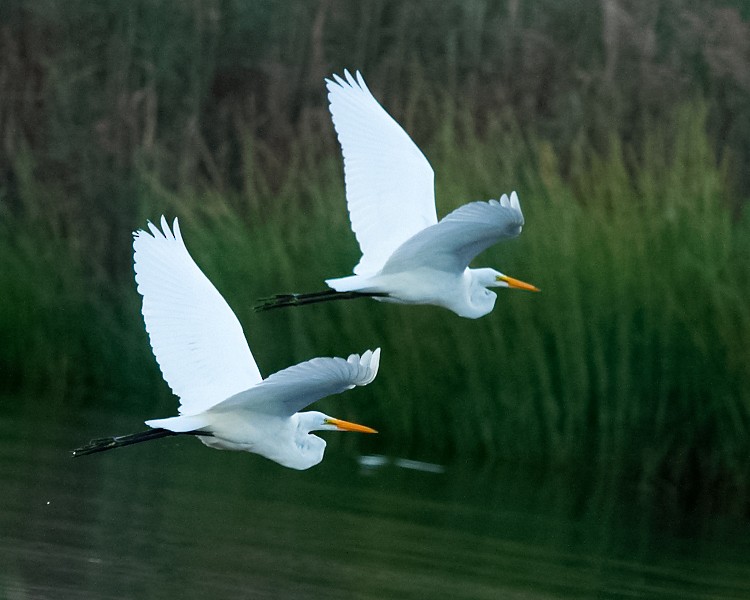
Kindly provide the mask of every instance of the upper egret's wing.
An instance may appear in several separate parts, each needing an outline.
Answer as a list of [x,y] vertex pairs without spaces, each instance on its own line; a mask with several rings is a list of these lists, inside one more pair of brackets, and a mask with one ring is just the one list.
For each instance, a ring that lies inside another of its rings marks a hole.
[[153,351],[165,379],[180,400],[180,414],[194,414],[260,382],[262,378],[245,338],[239,321],[225,300],[193,261],[184,244],[176,218],[171,232],[164,216],[161,217],[162,232],[152,223],[148,224],[151,233],[141,230],[134,233],[134,264],[137,289],[143,297],[143,315]]
[[359,386],[363,386],[372,382],[378,371],[380,352],[379,348],[373,351],[369,350],[360,355],[352,354],[347,359],[322,357],[312,359],[275,373],[257,385],[232,397],[212,408],[212,412],[243,410],[259,412],[288,417],[320,399]]
[[364,275],[373,273],[380,269],[395,249],[419,231],[437,222],[434,194],[434,173],[426,158],[402,128],[382,107],[372,95],[359,72],[354,77],[346,70],[343,79],[335,74],[332,80],[326,80],[331,115],[343,153],[347,203],[353,230],[359,243],[363,256],[354,270],[355,274]]
[[514,191],[509,198],[505,194],[498,200],[483,201],[469,203],[455,210],[442,219],[439,223],[421,232],[401,245],[383,267],[383,273],[392,273],[412,270],[418,268],[429,268],[456,273],[463,272],[476,255],[502,239],[515,237],[520,234],[524,221],[517,196]]

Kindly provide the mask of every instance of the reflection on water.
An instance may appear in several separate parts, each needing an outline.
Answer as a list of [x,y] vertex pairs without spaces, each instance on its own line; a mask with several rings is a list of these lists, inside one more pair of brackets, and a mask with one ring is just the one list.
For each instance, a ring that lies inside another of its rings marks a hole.
[[392,458],[382,455],[376,454],[374,455],[362,455],[358,457],[357,461],[363,469],[374,469],[381,468],[387,465],[392,464],[397,467],[432,473],[442,473],[446,471],[443,465],[416,460],[396,457]]
[[209,450],[195,439],[169,439],[75,460],[66,451],[91,437],[134,430],[134,421],[112,417],[64,426],[48,423],[42,431],[32,418],[0,416],[0,598],[424,598],[487,599],[508,598],[750,598],[750,526],[736,519],[693,519],[666,508],[653,508],[633,494],[616,494],[605,482],[578,484],[570,477],[440,465],[373,455],[350,460],[334,447],[320,466],[304,472],[291,471],[253,455]]

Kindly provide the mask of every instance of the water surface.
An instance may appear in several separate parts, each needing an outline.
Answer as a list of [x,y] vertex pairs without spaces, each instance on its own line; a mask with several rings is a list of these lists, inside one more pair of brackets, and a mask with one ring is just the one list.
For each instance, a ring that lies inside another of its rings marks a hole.
[[304,473],[288,470],[253,455],[210,450],[194,439],[167,439],[73,460],[67,450],[95,436],[139,430],[138,420],[114,415],[85,415],[75,423],[52,419],[40,425],[34,415],[0,415],[0,598],[364,598],[541,599],[552,598],[750,598],[750,524],[738,517],[685,514],[673,506],[655,505],[638,490],[623,491],[611,481],[583,479],[571,475],[530,473],[522,469],[480,469],[476,465],[450,464],[443,470],[402,460],[352,456],[340,447],[330,448],[324,463]]

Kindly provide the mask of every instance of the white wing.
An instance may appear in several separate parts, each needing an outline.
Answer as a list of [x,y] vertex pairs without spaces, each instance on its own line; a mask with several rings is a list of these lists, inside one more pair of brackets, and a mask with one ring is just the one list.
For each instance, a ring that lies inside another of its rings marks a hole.
[[228,412],[244,410],[288,417],[322,398],[345,391],[354,387],[368,385],[375,377],[379,368],[380,348],[373,351],[369,350],[360,356],[356,354],[350,355],[348,359],[320,357],[304,362],[275,373],[257,385],[247,390],[243,391],[212,408],[211,412]]
[[446,216],[437,224],[419,233],[399,247],[383,267],[383,274],[407,271],[422,267],[457,273],[463,272],[476,255],[503,239],[515,237],[520,234],[524,221],[516,193],[512,192],[510,199],[505,194],[499,200],[491,200],[487,202],[473,202],[460,207]]
[[162,231],[149,222],[150,233],[140,230],[134,233],[134,265],[138,292],[143,296],[143,315],[153,351],[165,379],[181,402],[180,413],[189,415],[197,413],[227,398],[260,382],[262,378],[245,338],[239,321],[224,299],[195,263],[185,247],[176,218],[171,232],[163,215],[161,221]]
[[345,70],[345,80],[334,74],[334,80],[326,80],[331,115],[343,153],[347,202],[353,229],[363,255],[359,263],[354,269],[354,274],[365,275],[378,271],[396,248],[419,231],[437,222],[434,194],[434,173],[426,158],[402,128],[382,107],[372,95],[358,71],[355,77]]

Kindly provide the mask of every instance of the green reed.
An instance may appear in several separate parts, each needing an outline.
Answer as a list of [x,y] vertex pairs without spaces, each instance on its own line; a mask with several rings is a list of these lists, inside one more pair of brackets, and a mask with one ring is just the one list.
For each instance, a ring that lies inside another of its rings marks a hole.
[[[745,374],[750,358],[750,324],[748,263],[750,223],[733,219],[722,165],[716,163],[705,130],[705,108],[691,105],[678,113],[672,127],[654,127],[637,158],[614,136],[606,153],[596,153],[582,141],[564,175],[553,147],[539,139],[525,138],[502,120],[487,122],[481,138],[471,118],[448,119],[426,151],[436,171],[439,215],[465,202],[518,190],[527,222],[521,237],[490,249],[475,261],[539,285],[541,294],[499,290],[495,312],[474,322],[433,307],[403,307],[364,300],[259,313],[251,309],[257,299],[277,292],[323,290],[323,278],[348,274],[359,255],[346,215],[340,162],[332,158],[307,167],[304,148],[297,149],[297,167],[280,186],[265,186],[259,171],[251,191],[223,193],[203,187],[174,192],[145,172],[134,187],[142,216],[136,227],[163,214],[180,217],[184,237],[192,255],[237,312],[263,374],[317,355],[344,355],[380,345],[383,349],[382,371],[372,386],[320,403],[323,410],[376,426],[388,450],[437,457],[473,456],[493,460],[635,469],[646,480],[668,480],[679,486],[724,483],[743,489],[747,486],[750,382]],[[6,343],[0,348],[0,364],[17,388],[86,388],[89,404],[126,407],[144,418],[171,413],[175,406],[150,356],[138,309],[139,302],[130,273],[129,230],[117,232],[115,256],[79,246],[42,223],[5,213],[0,246],[0,330]],[[27,187],[23,201],[32,206],[51,191]],[[97,266],[109,261],[123,264],[111,276]]]
[[317,175],[301,174],[272,201],[259,202],[243,225],[232,219],[232,209],[203,199],[202,207],[189,200],[191,219],[185,227],[207,266],[240,314],[264,372],[319,354],[343,354],[383,345],[383,371],[376,383],[352,398],[330,400],[325,404],[377,425],[393,448],[440,454],[479,454],[496,459],[542,461],[565,464],[581,460],[639,466],[643,473],[681,481],[696,474],[708,478],[747,477],[748,382],[744,374],[748,358],[747,222],[733,222],[721,166],[716,164],[704,131],[705,110],[693,106],[678,113],[674,129],[658,128],[646,141],[642,160],[629,159],[616,138],[604,156],[581,147],[568,182],[562,178],[551,146],[539,141],[525,141],[510,128],[494,122],[486,143],[471,135],[472,127],[457,126],[457,137],[448,130],[430,155],[438,174],[438,202],[441,214],[466,201],[518,189],[528,223],[519,239],[491,249],[475,262],[496,267],[541,286],[542,294],[500,291],[494,314],[476,321],[461,319],[434,307],[397,307],[366,300],[257,314],[250,312],[252,299],[277,292],[322,290],[322,278],[348,273],[359,255],[346,218],[339,165],[326,163]]

